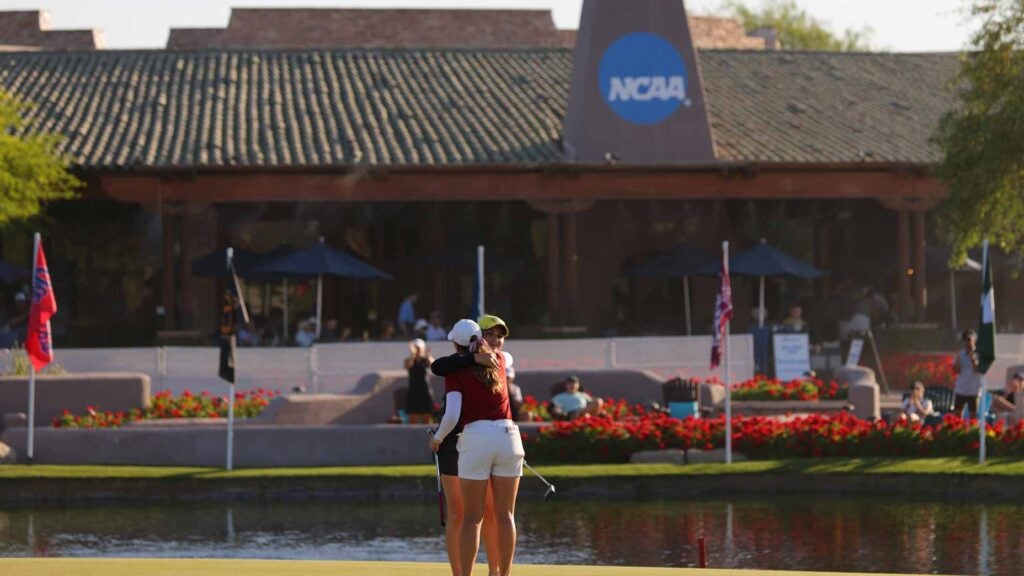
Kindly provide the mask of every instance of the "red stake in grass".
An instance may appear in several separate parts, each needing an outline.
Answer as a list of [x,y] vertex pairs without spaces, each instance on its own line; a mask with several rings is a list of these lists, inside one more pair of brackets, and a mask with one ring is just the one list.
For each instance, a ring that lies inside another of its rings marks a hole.
[[698,538],[699,568],[707,568],[707,553],[705,540],[706,539],[702,536]]

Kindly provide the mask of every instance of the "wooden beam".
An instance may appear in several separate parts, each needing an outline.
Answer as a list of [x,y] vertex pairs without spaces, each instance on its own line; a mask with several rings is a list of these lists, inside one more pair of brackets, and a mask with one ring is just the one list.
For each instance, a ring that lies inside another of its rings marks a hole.
[[259,172],[227,172],[201,173],[188,178],[155,175],[105,175],[100,178],[103,191],[116,200],[135,203],[151,203],[157,200],[158,190],[163,202],[236,202],[295,201],[366,202],[381,201],[562,200],[694,199],[749,198],[754,199],[873,198],[896,202],[914,201],[914,209],[922,208],[921,201],[933,205],[946,196],[945,188],[936,179],[913,173],[888,170],[824,170],[786,169],[739,173],[720,170],[692,170],[674,169],[559,171],[525,168],[521,170],[452,170],[345,173]]

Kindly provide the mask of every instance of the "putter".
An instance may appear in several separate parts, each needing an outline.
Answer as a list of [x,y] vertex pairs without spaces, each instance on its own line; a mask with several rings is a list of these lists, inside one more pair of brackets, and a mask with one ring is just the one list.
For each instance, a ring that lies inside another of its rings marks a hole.
[[[437,486],[440,524],[442,527],[446,527],[446,513],[445,500],[441,480],[441,476],[439,468],[439,461],[437,453],[433,451],[433,457],[435,465]],[[433,437],[433,433],[428,428],[427,433]]]
[[551,497],[556,491],[555,486],[549,482],[524,460],[523,465],[528,469],[548,487],[544,495],[544,500],[545,502],[549,501]]

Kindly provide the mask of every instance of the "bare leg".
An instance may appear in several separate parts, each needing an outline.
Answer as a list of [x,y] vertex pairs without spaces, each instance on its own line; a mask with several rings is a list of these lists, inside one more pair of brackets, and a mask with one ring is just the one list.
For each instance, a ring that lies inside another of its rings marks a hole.
[[463,519],[463,506],[459,478],[451,475],[441,475],[442,484],[446,502],[446,525],[445,532],[447,553],[453,576],[461,576],[461,566],[459,558],[459,537]]
[[508,576],[511,570],[515,549],[517,535],[514,517],[515,507],[520,477],[508,477],[492,476],[492,484],[494,495],[494,505],[498,536],[498,544],[502,554],[499,560],[500,576]]
[[[471,576],[473,568],[479,549],[481,525],[483,520],[488,482],[487,480],[472,480],[460,477],[459,481],[461,488],[464,513],[459,539],[460,558],[462,570],[462,576]],[[499,523],[499,549],[504,550],[501,546]]]
[[498,541],[498,535],[495,517],[493,489],[490,482],[488,482],[486,494],[485,506],[483,520],[481,528],[481,534],[486,553],[489,576],[500,574],[499,559],[503,556]]

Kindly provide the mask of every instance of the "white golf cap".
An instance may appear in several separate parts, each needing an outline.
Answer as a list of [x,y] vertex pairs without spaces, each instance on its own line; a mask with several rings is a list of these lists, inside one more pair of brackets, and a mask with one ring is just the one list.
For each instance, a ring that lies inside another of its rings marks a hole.
[[426,319],[420,318],[415,322],[414,326],[414,330],[425,330],[429,327],[429,323]]
[[416,348],[423,349],[427,346],[424,340],[420,338],[414,338],[410,343],[411,346]]
[[453,327],[448,336],[448,340],[452,341],[461,346],[469,346],[473,341],[482,338],[482,332],[480,327],[475,321],[468,319],[460,319]]

